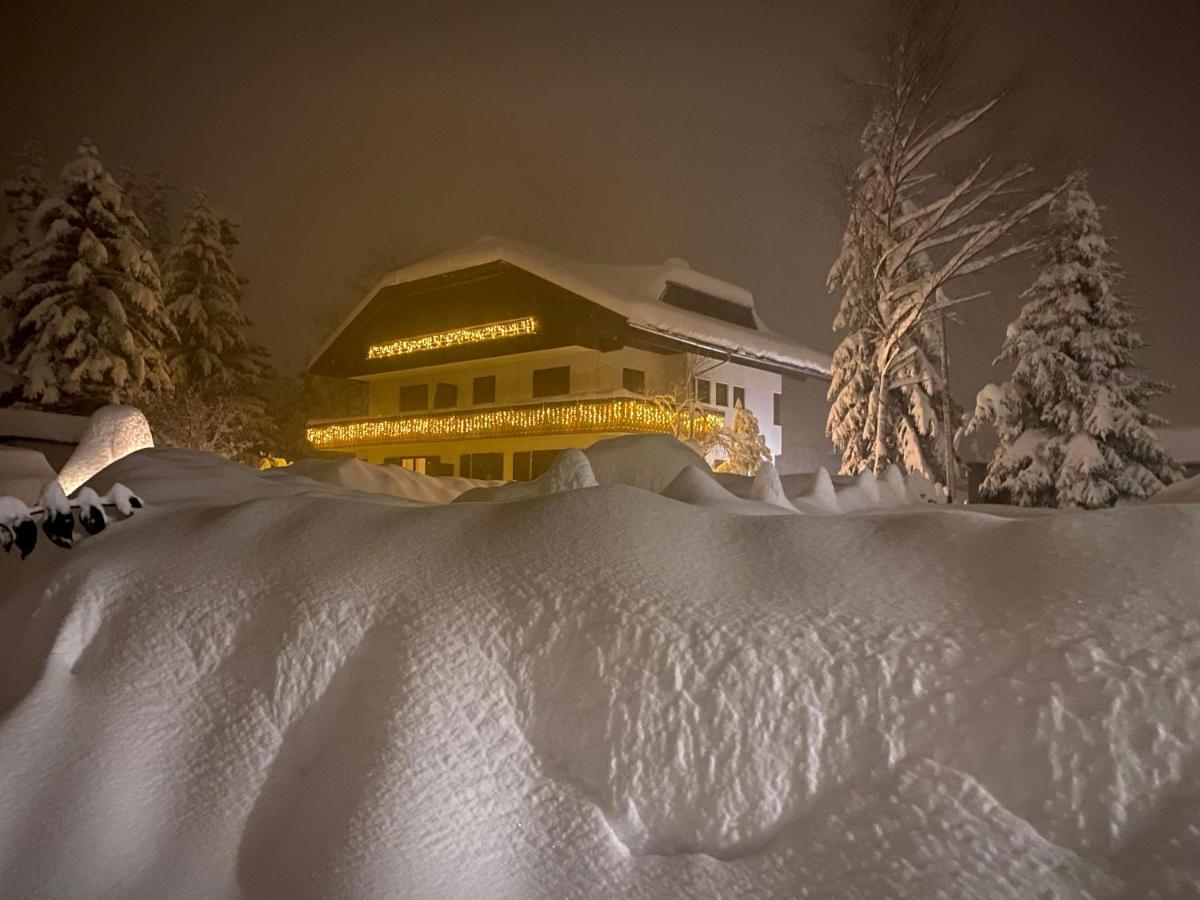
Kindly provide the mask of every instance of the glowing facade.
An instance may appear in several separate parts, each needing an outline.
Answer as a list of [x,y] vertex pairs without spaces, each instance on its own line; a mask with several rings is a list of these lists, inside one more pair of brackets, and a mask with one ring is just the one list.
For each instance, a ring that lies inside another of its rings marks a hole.
[[558,451],[620,434],[673,432],[672,414],[653,397],[677,390],[692,370],[694,388],[712,423],[731,420],[735,401],[754,411],[769,445],[778,453],[782,442],[778,411],[783,371],[821,372],[822,357],[762,329],[746,291],[694,272],[678,259],[653,267],[591,266],[556,257],[532,247],[491,239],[394,272],[353,311],[310,362],[309,372],[351,387],[334,408],[311,409],[308,440],[319,453],[351,454],[375,462],[393,462],[428,473],[489,478],[531,478],[546,467]]

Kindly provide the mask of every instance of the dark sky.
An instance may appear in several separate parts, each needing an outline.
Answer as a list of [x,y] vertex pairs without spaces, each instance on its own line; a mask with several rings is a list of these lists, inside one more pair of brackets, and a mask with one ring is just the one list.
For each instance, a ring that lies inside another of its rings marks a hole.
[[[240,4],[41,2],[9,3],[0,40],[0,152],[5,158],[36,134],[56,171],[84,134],[93,137],[110,167],[164,165],[184,196],[196,185],[243,221],[242,271],[251,279],[247,304],[262,339],[285,366],[297,368],[317,339],[311,320],[323,307],[347,301],[347,285],[370,244],[393,242],[414,257],[497,233],[594,261],[655,262],[672,255],[753,290],[768,324],[828,351],[835,342],[829,326],[836,306],[823,282],[840,237],[843,216],[826,162],[847,117],[848,89],[840,75],[866,72],[864,46],[881,14],[878,0],[765,3],[391,2]],[[1022,85],[1006,102],[1016,148],[1086,163],[1129,278],[1124,288],[1143,310],[1151,373],[1178,385],[1161,409],[1181,422],[1200,423],[1200,368],[1192,360],[1200,335],[1196,298],[1200,64],[1200,4],[1193,2],[1089,0],[966,1],[964,19],[973,34],[968,79],[982,92],[1020,71]],[[951,334],[959,399],[1002,374],[988,367],[1020,302],[1010,289],[974,307]],[[1033,276],[1026,261],[1016,261],[1008,276],[1017,290]]]

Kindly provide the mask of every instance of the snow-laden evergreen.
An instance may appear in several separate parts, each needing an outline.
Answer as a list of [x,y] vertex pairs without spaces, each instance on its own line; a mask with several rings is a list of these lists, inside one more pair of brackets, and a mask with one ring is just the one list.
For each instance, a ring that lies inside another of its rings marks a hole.
[[926,21],[917,14],[894,40],[875,88],[877,101],[860,140],[864,157],[849,185],[850,214],[841,250],[829,274],[829,289],[843,294],[833,327],[844,334],[834,354],[827,431],[842,456],[842,473],[853,474],[868,469],[881,475],[893,462],[936,481],[945,480],[947,421],[951,418],[940,329],[947,308],[971,298],[949,299],[946,286],[1027,248],[1027,243],[997,244],[1054,195],[1047,192],[1016,208],[1003,201],[1010,188],[1031,171],[1021,165],[997,176],[985,177],[990,161],[986,158],[967,168],[967,175],[950,180],[934,161],[945,143],[965,132],[996,107],[996,98],[959,114],[946,115],[936,107],[953,62],[946,48],[947,23]]
[[166,174],[161,165],[146,173],[139,173],[127,166],[119,173],[119,180],[125,191],[128,205],[133,209],[147,229],[147,243],[161,267],[164,266],[172,245],[171,214],[171,199],[174,189],[167,180]]
[[170,362],[176,382],[214,385],[224,390],[251,390],[263,376],[262,349],[251,342],[247,334],[250,324],[241,307],[243,281],[236,272],[231,258],[237,237],[232,222],[214,213],[202,191],[197,193],[183,220],[179,240],[167,259],[164,272],[167,306],[179,332],[180,343]]
[[1144,377],[1134,354],[1143,346],[1130,305],[1114,290],[1122,275],[1101,227],[1100,214],[1081,172],[1052,206],[1043,267],[1034,284],[1023,295],[1028,301],[1009,327],[999,360],[1016,364],[1010,381],[981,390],[972,427],[984,421],[994,424],[1000,442],[981,488],[986,495],[1005,495],[1022,506],[1107,507],[1122,498],[1145,498],[1182,475],[1163,450],[1153,427],[1164,422],[1147,410],[1148,402],[1166,388]]
[[158,266],[146,243],[146,229],[124,200],[122,189],[101,163],[96,146],[87,139],[79,146],[76,157],[63,168],[57,192],[39,206],[26,231],[29,243],[0,285],[0,299],[11,312],[13,325],[6,335],[5,350],[23,385],[23,398],[46,406],[85,407],[105,402],[119,402],[143,389],[163,390],[171,384],[164,348],[177,337],[162,298]]
[[4,216],[0,232],[0,279],[13,269],[16,260],[28,247],[27,230],[33,214],[45,200],[49,193],[44,180],[42,170],[44,162],[36,146],[31,145],[18,156],[18,168],[13,177],[4,183],[2,188]]

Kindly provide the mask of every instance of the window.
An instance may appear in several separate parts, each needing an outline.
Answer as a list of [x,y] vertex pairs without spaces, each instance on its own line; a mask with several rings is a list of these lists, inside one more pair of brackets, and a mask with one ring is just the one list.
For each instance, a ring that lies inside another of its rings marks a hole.
[[773,424],[777,425],[781,425],[781,393],[773,393]]
[[740,403],[744,409],[745,405],[745,389],[742,387],[734,386],[733,391],[733,398],[735,407]]
[[512,477],[514,481],[527,481],[531,480],[531,453],[528,451],[518,451],[513,453],[513,472]]
[[434,409],[445,409],[457,406],[457,386],[453,384],[443,383],[437,383],[435,387],[433,406]]
[[503,480],[503,453],[476,453],[474,454],[463,454],[460,458],[460,476],[488,480]]
[[645,371],[629,368],[623,368],[623,386],[625,390],[636,393],[645,393]]
[[496,379],[494,375],[475,377],[473,380],[472,401],[475,405],[495,402],[496,390]]
[[419,473],[435,476],[454,475],[453,463],[442,463],[439,456],[410,456],[408,457],[388,457],[384,459],[384,464],[395,465]]
[[553,368],[533,370],[533,388],[532,393],[535,398],[560,395],[570,393],[570,366],[562,366]]
[[728,385],[723,383],[716,383],[715,400],[716,405],[724,407],[729,405],[728,396]]
[[535,479],[545,473],[550,467],[555,459],[561,451],[557,449],[550,450],[538,450],[532,452],[531,469],[531,477]]
[[685,309],[709,317],[757,330],[757,326],[751,308],[736,302],[677,284],[669,282],[661,298],[662,302],[675,307]]
[[400,412],[406,412],[427,410],[429,405],[429,389],[427,384],[404,386],[400,388]]
[[696,399],[703,403],[707,403],[711,402],[711,384],[709,380],[703,379],[695,379],[695,387]]

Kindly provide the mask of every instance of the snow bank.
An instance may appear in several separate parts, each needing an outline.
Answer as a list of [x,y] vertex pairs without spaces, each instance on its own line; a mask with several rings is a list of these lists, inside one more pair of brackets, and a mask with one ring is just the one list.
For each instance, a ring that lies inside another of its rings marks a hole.
[[[511,502],[433,506],[257,472],[198,452],[145,450],[116,462],[92,483],[101,491],[118,479],[147,500],[146,510],[73,549],[0,560],[0,882],[4,896],[584,898],[747,897],[1178,897],[1200,891],[1200,736],[1199,505],[1159,504],[1011,519],[931,506],[843,516],[740,515],[614,484]],[[699,469],[686,477],[704,498],[717,483]]]
[[708,465],[701,455],[692,448],[669,435],[627,435],[596,442],[584,451],[599,484],[624,484],[659,493],[669,485],[682,470],[692,467],[708,470]]
[[549,469],[536,479],[526,482],[511,482],[489,487],[477,487],[458,496],[455,502],[507,502],[597,486],[597,482],[587,456],[579,449],[567,449],[560,452],[553,460]]
[[88,421],[87,427],[74,451],[58,475],[58,481],[68,495],[111,463],[135,451],[154,446],[150,427],[141,411],[131,406],[105,406],[95,411]]
[[323,483],[350,490],[387,495],[422,502],[441,504],[448,503],[464,492],[476,488],[498,484],[498,482],[452,476],[430,476],[393,465],[378,465],[355,459],[326,460],[322,459],[299,460],[288,467],[270,470],[269,474],[276,477],[302,476]]
[[1152,503],[1200,503],[1200,475],[1180,480],[1168,486],[1151,497],[1147,502]]

